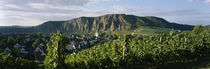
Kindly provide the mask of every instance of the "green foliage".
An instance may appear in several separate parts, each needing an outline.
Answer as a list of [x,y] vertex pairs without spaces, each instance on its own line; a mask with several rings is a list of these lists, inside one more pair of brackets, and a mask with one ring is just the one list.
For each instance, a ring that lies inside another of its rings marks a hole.
[[0,37],[0,48],[4,48],[3,49],[7,47],[13,47],[14,44],[15,46],[15,44],[23,41],[23,38],[21,37],[17,37],[17,36],[13,34],[11,35],[5,35]]
[[43,36],[40,32],[36,33],[37,37],[37,38],[32,44],[32,48],[34,49],[38,48],[36,47],[42,43],[44,43],[43,39],[42,41]]
[[41,43],[42,43],[42,39],[40,38],[39,38],[35,40],[36,41],[32,43],[32,48],[35,49],[36,49],[37,46]]
[[36,67],[36,63],[32,61],[18,57],[13,57],[10,53],[4,52],[2,53],[0,53],[0,65],[1,69],[32,69]]
[[192,31],[193,32],[191,33],[196,35],[197,34],[210,33],[210,28],[202,26],[203,25],[196,25]]
[[59,30],[58,32],[53,34],[53,36],[51,36],[50,40],[47,44],[48,50],[49,50],[46,57],[44,61],[45,67],[47,69],[55,69],[62,68],[62,66],[61,66],[63,62],[63,53],[62,55],[63,51],[61,40],[61,34]]
[[[82,51],[75,54],[70,54],[66,56],[65,62],[68,66],[69,68],[88,69],[106,69],[115,68],[113,69],[126,67],[128,66],[138,64],[159,65],[163,65],[171,63],[182,62],[182,60],[192,59],[192,58],[209,56],[210,50],[210,33],[203,33],[210,30],[206,29],[202,31],[204,32],[199,32],[199,34],[193,35],[192,32],[186,32],[178,34],[174,34],[173,30],[170,34],[156,35],[157,36],[144,37],[137,37],[130,35],[126,35],[119,37],[119,41],[116,40],[112,41],[102,44],[100,44],[96,46]],[[205,28],[201,28],[199,29],[203,29]]]

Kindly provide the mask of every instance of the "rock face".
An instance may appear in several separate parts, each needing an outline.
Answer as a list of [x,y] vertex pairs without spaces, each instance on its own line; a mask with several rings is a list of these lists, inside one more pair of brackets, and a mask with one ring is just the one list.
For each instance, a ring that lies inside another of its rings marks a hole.
[[[140,17],[132,15],[118,14],[108,14],[106,15],[105,15],[97,17],[83,17],[77,18],[67,21],[49,21],[37,26],[31,27],[27,27],[28,30],[26,30],[24,30],[20,28],[20,30],[19,32],[28,32],[29,29],[30,30],[32,30],[29,32],[47,32],[49,33],[54,32],[58,30],[60,30],[65,33],[70,33],[79,32],[86,33],[99,31],[97,32],[126,32],[131,31],[144,26],[148,27],[152,27],[165,28],[179,30],[192,30],[194,26],[177,24],[175,23],[171,23],[167,21],[164,19],[156,17],[150,16]],[[8,32],[4,30],[5,31],[1,30],[6,28],[0,28],[0,32]],[[19,29],[15,29],[18,30],[19,30]],[[14,30],[13,32],[15,32]]]

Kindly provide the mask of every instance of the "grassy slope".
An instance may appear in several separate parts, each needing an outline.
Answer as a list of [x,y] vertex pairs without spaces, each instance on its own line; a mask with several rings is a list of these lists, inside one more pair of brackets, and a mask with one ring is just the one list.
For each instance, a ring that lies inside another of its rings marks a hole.
[[168,33],[173,30],[165,28],[158,28],[144,27],[143,26],[139,28],[138,27],[137,32],[138,34],[146,36],[159,34],[164,33]]

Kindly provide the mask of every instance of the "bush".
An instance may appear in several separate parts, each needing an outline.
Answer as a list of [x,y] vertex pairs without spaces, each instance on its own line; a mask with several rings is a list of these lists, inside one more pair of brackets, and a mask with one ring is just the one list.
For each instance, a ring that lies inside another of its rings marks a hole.
[[30,60],[25,59],[18,57],[13,57],[10,53],[6,52],[2,52],[4,53],[0,53],[0,65],[1,69],[32,69],[36,67],[36,63]]

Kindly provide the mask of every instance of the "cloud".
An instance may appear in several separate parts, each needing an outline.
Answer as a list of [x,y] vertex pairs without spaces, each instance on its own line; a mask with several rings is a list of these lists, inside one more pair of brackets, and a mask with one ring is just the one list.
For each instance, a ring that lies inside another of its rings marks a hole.
[[184,24],[196,25],[197,24],[209,25],[210,23],[210,19],[209,21],[210,16],[210,12],[201,12],[200,10],[194,9],[185,9],[171,10],[161,9],[153,8],[145,7],[129,6],[124,6],[116,5],[118,6],[113,6],[114,13],[120,12],[121,13],[131,14],[139,16],[155,16],[163,18],[171,22],[174,22]]
[[0,18],[0,25],[3,26],[14,25],[29,26],[33,26],[41,24],[44,22],[49,21],[56,21],[71,20],[71,19],[83,16],[98,16],[104,14],[105,14],[108,12],[104,10],[91,10],[83,9],[81,10],[66,10],[54,12],[43,11],[39,12],[27,11],[19,11],[9,10],[5,10],[1,11],[5,14],[4,17],[5,18]]
[[115,10],[112,12],[117,13],[126,13],[133,10],[131,9],[133,8],[129,8],[124,6],[115,5],[117,6],[113,6],[113,10]]
[[117,1],[118,2],[122,0],[20,0],[22,1],[16,0],[6,0],[4,1],[0,1],[1,2],[6,2],[8,4],[12,4],[19,5],[20,6],[25,5],[29,3],[40,3],[49,5],[50,3],[50,5],[59,6],[84,6],[88,4],[93,4],[101,2],[106,2],[104,1],[109,2]]
[[42,3],[56,5],[67,5],[76,6],[80,6],[85,4],[89,2],[88,0],[20,0],[22,1],[16,0],[6,0],[8,1],[3,1],[5,2],[14,4],[21,5],[22,4],[23,5],[29,3]]
[[[185,24],[189,24],[193,25],[198,24],[204,24],[206,25],[210,23],[209,19],[208,19],[210,15],[209,13],[199,11],[199,10],[194,9],[190,9],[172,10],[160,9],[147,7],[133,6],[128,6],[116,5],[112,7],[111,6],[111,10],[101,9],[95,9],[83,8],[73,7],[59,6],[55,6],[47,4],[39,3],[30,3],[30,7],[33,7],[31,10],[27,8],[23,10],[3,10],[0,12],[4,13],[4,18],[0,18],[1,20],[0,25],[7,25],[5,26],[12,25],[16,25],[33,26],[38,25],[44,22],[49,21],[54,21],[71,20],[71,19],[83,16],[91,17],[96,16],[98,16],[106,14],[118,14],[120,13],[131,14],[139,16],[155,16],[164,18],[169,21],[171,22],[175,22]],[[47,9],[48,10],[43,10],[43,9]],[[38,7],[42,7],[42,9],[40,8]],[[34,7],[37,6],[37,7],[38,8]],[[34,8],[36,8],[36,9],[33,9]]]
[[[21,10],[32,10],[36,9],[41,10],[56,9],[60,9],[61,11],[61,9],[66,10],[74,8],[74,9],[76,8],[80,8],[90,5],[97,3],[104,2],[110,2],[114,1],[118,2],[122,0],[20,0],[22,1],[15,0],[11,1],[13,0],[8,0],[6,1],[0,1],[0,3],[3,2],[5,3],[2,5],[4,9],[9,10],[15,10],[13,9],[18,10],[18,9]],[[32,8],[34,9],[31,9]]]
[[122,0],[100,0],[103,1],[117,1],[118,2]]
[[207,4],[210,4],[210,0],[189,0],[187,1],[191,2],[201,1]]
[[[0,26],[16,25],[20,25],[29,26],[34,25],[32,26],[38,25],[44,22],[53,20],[54,21],[70,20],[78,17],[85,16],[89,17],[98,16],[106,14],[123,13],[127,14],[131,14],[139,16],[155,16],[165,18],[165,19],[171,21],[169,22],[174,22],[186,24],[192,24],[192,25],[201,23],[206,24],[206,25],[210,23],[209,19],[210,13],[206,12],[201,12],[200,10],[192,9],[184,9],[172,10],[153,8],[149,7],[145,7],[134,5],[116,5],[106,6],[106,8],[100,8],[99,9],[97,5],[94,4],[100,4],[106,2],[118,2],[123,0],[64,0],[65,3],[61,2],[61,0],[21,0],[22,1],[16,0],[1,0],[0,3]],[[81,2],[82,3],[77,3],[77,2]],[[194,1],[196,0],[191,0]]]
[[190,2],[199,1],[201,0],[188,0]]
[[7,4],[3,7],[6,7],[14,9],[22,9],[20,6],[12,4]]
[[[0,1],[0,23],[1,23],[1,20],[3,18],[3,12],[1,11],[3,9],[3,3],[4,3],[3,1]],[[1,25],[1,24],[0,25]]]
[[97,16],[108,13],[110,11],[102,10],[96,10],[98,9],[93,10],[85,7],[88,5],[90,5],[95,3],[104,2],[117,1],[121,1],[119,0],[20,0],[22,1],[16,0],[3,0],[5,1],[0,1],[0,26],[17,25],[31,26],[32,25],[38,25],[46,21],[53,20],[53,21],[58,20],[70,20],[70,19],[82,16]]
[[88,2],[84,5],[91,5],[96,3],[109,2],[119,2],[123,0],[88,0]]
[[49,4],[41,3],[29,3],[28,5],[32,8],[42,10],[56,9],[69,10],[71,10],[71,8],[66,6],[57,6]]
[[210,0],[206,0],[203,2],[207,3],[210,3]]
[[66,20],[64,19],[68,20],[72,19],[70,18],[75,16],[74,15],[69,13],[54,13],[38,12],[32,12],[16,11],[2,11],[5,13],[9,13],[11,14],[7,14],[3,17],[5,18],[1,18],[1,23],[5,25],[20,25],[29,26],[34,25],[32,26],[40,24],[46,21],[52,20],[55,21],[53,20],[57,21],[56,20],[60,21],[61,20]]

